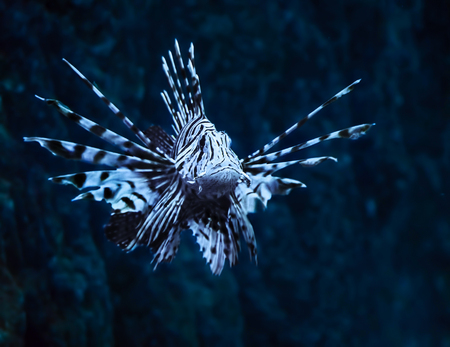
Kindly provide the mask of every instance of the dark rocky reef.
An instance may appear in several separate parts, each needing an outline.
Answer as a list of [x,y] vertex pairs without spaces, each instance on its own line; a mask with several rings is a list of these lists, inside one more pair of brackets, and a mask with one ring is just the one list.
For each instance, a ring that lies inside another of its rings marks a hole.
[[[445,346],[450,344],[450,66],[449,3],[419,0],[306,2],[302,1],[185,1],[183,6],[161,1],[52,1],[0,1],[0,346]],[[184,53],[193,41],[207,114],[220,130],[226,130],[233,141],[233,148],[241,157],[260,147],[355,79],[363,78],[353,93],[333,104],[284,141],[287,146],[355,124],[377,122],[376,126],[360,141],[334,140],[300,153],[298,157],[332,155],[340,158],[338,163],[327,162],[309,170],[297,166],[281,174],[304,181],[309,187],[272,200],[267,211],[251,216],[258,239],[259,266],[250,263],[244,246],[238,267],[225,269],[220,278],[212,276],[191,236],[186,232],[178,255],[172,263],[153,270],[150,254],[145,248],[126,254],[105,239],[102,230],[110,212],[105,204],[69,201],[78,193],[72,188],[50,184],[47,177],[94,168],[52,156],[36,144],[24,144],[22,136],[42,136],[70,140],[95,146],[101,143],[35,98],[34,94],[61,100],[77,112],[121,133],[122,125],[60,59],[65,57],[82,71],[142,129],[156,123],[170,131],[170,118],[158,93],[167,87],[159,59],[171,48],[176,37]]]

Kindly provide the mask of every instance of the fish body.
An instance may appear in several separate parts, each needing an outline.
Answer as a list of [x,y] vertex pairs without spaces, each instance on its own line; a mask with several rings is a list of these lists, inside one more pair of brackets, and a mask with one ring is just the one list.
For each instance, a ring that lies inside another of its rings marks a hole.
[[93,134],[116,147],[121,153],[112,152],[71,142],[37,137],[25,137],[24,141],[35,141],[55,155],[65,158],[110,166],[112,170],[91,171],[59,176],[49,179],[56,183],[72,185],[81,190],[87,190],[73,199],[104,200],[113,206],[110,221],[105,227],[106,237],[127,252],[141,245],[149,247],[154,253],[155,268],[160,262],[170,262],[177,253],[181,232],[188,229],[192,231],[213,274],[220,275],[227,258],[231,266],[237,263],[240,247],[240,234],[244,237],[251,257],[257,261],[257,247],[253,228],[247,217],[248,213],[256,212],[257,205],[261,203],[266,206],[273,194],[287,195],[293,188],[306,187],[301,181],[273,176],[276,171],[295,164],[310,168],[328,159],[336,161],[333,157],[321,157],[279,162],[273,162],[283,156],[333,138],[346,138],[355,139],[367,132],[373,124],[364,124],[337,131],[276,152],[266,153],[282,139],[300,127],[320,110],[352,90],[359,80],[347,87],[260,149],[242,160],[231,150],[231,140],[225,132],[217,130],[205,114],[200,85],[194,62],[194,45],[190,45],[187,72],[176,40],[174,56],[169,50],[170,66],[163,56],[163,68],[173,95],[174,103],[165,90],[161,94],[173,121],[174,134],[170,135],[157,124],[144,131],[140,130],[79,71],[69,61],[64,60],[82,80],[136,136],[141,143],[134,142],[76,113],[57,100],[37,97],[55,108],[63,115]]

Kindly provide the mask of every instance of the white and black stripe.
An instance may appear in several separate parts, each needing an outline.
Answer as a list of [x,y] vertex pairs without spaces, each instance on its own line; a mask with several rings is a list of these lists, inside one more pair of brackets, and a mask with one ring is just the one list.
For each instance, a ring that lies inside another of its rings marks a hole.
[[87,189],[72,200],[89,199],[99,201],[103,200],[111,204],[112,211],[109,223],[105,227],[105,236],[125,251],[130,251],[140,245],[148,246],[154,253],[155,268],[161,262],[170,262],[178,251],[181,230],[191,229],[213,274],[220,275],[227,258],[231,266],[237,263],[240,246],[239,234],[243,235],[251,258],[257,262],[257,248],[254,230],[246,214],[256,212],[259,204],[265,206],[274,194],[286,195],[294,188],[307,187],[301,181],[272,176],[277,171],[298,163],[305,167],[315,166],[327,160],[338,161],[333,157],[327,156],[279,162],[273,162],[281,157],[334,138],[356,139],[367,132],[373,124],[364,124],[344,129],[271,153],[266,153],[282,139],[303,125],[319,111],[342,96],[350,92],[360,80],[354,82],[260,149],[241,161],[231,149],[231,141],[226,133],[217,131],[205,114],[199,78],[196,71],[194,56],[194,45],[190,46],[188,60],[185,68],[178,43],[175,39],[175,56],[169,51],[170,64],[162,57],[163,69],[175,100],[174,104],[166,90],[161,93],[164,102],[173,119],[174,136],[169,135],[161,128],[155,125],[142,132],[79,71],[64,59],[83,81],[144,144],[138,144],[74,112],[57,100],[37,97],[58,110],[63,115],[124,153],[116,153],[71,142],[37,137],[25,137],[24,141],[35,141],[55,155],[70,159],[111,166],[116,170],[89,171],[50,178],[54,183],[74,185],[78,190]]
[[60,113],[71,120],[75,122],[88,131],[129,154],[163,164],[172,166],[174,161],[169,158],[162,157],[157,153],[139,145],[132,141],[110,130],[105,128],[94,122],[74,112],[57,100],[53,99],[47,99],[37,96],[36,97],[41,100],[44,101],[49,105],[54,106],[58,111]]
[[347,94],[353,90],[355,85],[359,83],[362,80],[360,79],[354,82],[339,92],[335,95],[306,116],[298,122],[293,125],[280,135],[267,144],[257,151],[256,151],[243,160],[246,162],[255,157],[261,155],[265,153],[282,139],[294,131],[302,126],[311,118],[321,110],[344,95]]
[[252,166],[253,164],[257,164],[270,162],[279,158],[282,156],[307,148],[324,141],[334,139],[341,138],[352,139],[356,139],[363,135],[370,129],[373,124],[363,124],[361,125],[355,126],[337,131],[315,138],[294,146],[272,153],[266,155],[256,156],[250,159],[246,158],[243,162],[245,166]]
[[[122,120],[125,125],[148,147],[151,148],[151,140],[144,135],[141,130],[140,130],[108,99],[101,93],[99,89],[94,86],[83,74],[70,63],[66,59],[62,59],[81,79],[110,109],[118,118]],[[158,154],[164,158],[170,159],[157,147],[155,149]]]

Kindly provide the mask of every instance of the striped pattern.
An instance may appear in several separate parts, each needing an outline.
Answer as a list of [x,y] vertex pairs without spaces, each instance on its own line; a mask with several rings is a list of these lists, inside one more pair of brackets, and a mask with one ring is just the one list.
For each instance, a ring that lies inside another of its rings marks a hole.
[[275,163],[267,164],[253,164],[247,168],[247,172],[252,173],[250,174],[264,173],[266,176],[275,172],[282,169],[295,164],[299,164],[304,167],[312,167],[317,165],[323,162],[328,159],[338,162],[336,158],[327,156],[322,157],[312,158]]
[[361,80],[357,80],[336,94],[305,117],[293,125],[280,135],[261,148],[250,155],[241,161],[242,166],[245,173],[249,174],[252,182],[250,187],[239,187],[242,204],[246,209],[248,213],[256,212],[260,203],[266,208],[268,202],[274,194],[281,195],[287,195],[293,188],[306,187],[306,185],[299,181],[271,176],[275,172],[295,164],[299,164],[305,167],[313,167],[327,160],[331,160],[337,162],[336,158],[328,156],[296,160],[284,162],[272,163],[283,156],[305,149],[324,141],[340,138],[352,139],[354,140],[365,134],[375,124],[363,124],[336,131],[272,153],[266,154],[270,149],[295,130],[302,126],[318,112],[338,99],[352,91],[354,87]]
[[221,198],[213,200],[207,202],[203,201],[193,200],[189,201],[190,208],[188,212],[189,216],[188,226],[192,231],[199,245],[205,259],[210,266],[213,273],[220,274],[227,258],[232,267],[237,261],[240,248],[239,233],[239,227],[236,223],[236,219],[232,215],[229,197],[221,197]]
[[47,99],[37,96],[35,96],[39,99],[56,108],[58,112],[79,125],[88,131],[109,143],[117,147],[121,150],[132,155],[170,166],[174,161],[169,158],[163,157],[154,151],[156,149],[150,150],[141,146],[114,132],[101,126],[94,122],[72,111],[68,107],[57,100],[51,99]]
[[288,148],[266,155],[256,156],[252,158],[248,158],[245,160],[243,162],[245,166],[249,166],[253,164],[264,163],[270,162],[277,159],[282,156],[307,148],[324,141],[333,139],[342,138],[356,139],[363,135],[370,129],[373,124],[363,124],[356,126],[352,127],[341,130],[325,135],[316,138]]
[[[151,148],[152,146],[151,139],[147,138],[124,114],[110,101],[101,93],[99,89],[94,86],[84,75],[65,59],[62,60],[81,78],[81,79],[110,109],[118,118],[122,120],[126,127],[130,129],[147,147]],[[160,149],[156,147],[154,151],[162,157],[168,159]]]
[[[209,120],[204,117],[198,117],[187,124],[179,135],[174,146],[175,162],[175,166],[182,176],[192,185],[202,186],[202,192],[210,197],[217,197],[232,192],[237,180],[241,178],[244,174],[237,155],[230,149],[231,141],[225,133],[221,132],[217,132],[214,126]],[[219,188],[227,184],[233,185],[231,189]]]
[[222,271],[226,261],[232,266],[237,263],[240,249],[240,233],[247,245],[251,259],[257,260],[257,246],[254,231],[247,215],[257,211],[260,206],[265,207],[274,194],[287,195],[294,188],[307,187],[301,181],[273,176],[275,172],[295,164],[305,167],[315,166],[327,160],[338,161],[333,157],[326,156],[280,162],[276,162],[279,158],[325,141],[337,138],[357,139],[368,131],[373,124],[364,124],[344,129],[271,153],[266,153],[285,137],[302,126],[319,111],[352,90],[360,80],[354,82],[260,149],[240,161],[231,148],[231,141],[226,133],[217,131],[213,123],[208,120],[205,113],[199,79],[194,63],[194,45],[190,46],[188,60],[185,66],[177,40],[174,53],[169,51],[167,60],[162,57],[163,67],[174,102],[166,90],[161,93],[164,102],[173,120],[174,137],[155,125],[142,132],[78,70],[65,59],[64,61],[125,125],[141,141],[140,145],[76,113],[57,100],[37,97],[57,110],[62,115],[116,148],[121,154],[71,142],[37,137],[25,137],[24,141],[35,141],[55,155],[68,159],[80,160],[93,164],[106,165],[114,169],[75,173],[51,178],[51,182],[73,186],[83,191],[72,200],[88,199],[108,202],[112,208],[111,217],[105,228],[105,236],[125,251],[130,251],[139,246],[149,247],[154,253],[155,268],[159,263],[172,261],[178,250],[181,232],[187,229],[191,230],[213,274],[219,275]]
[[26,137],[23,139],[27,142],[36,141],[43,147],[47,149],[55,155],[60,156],[66,159],[81,160],[91,164],[101,164],[119,168],[120,167],[124,167],[130,170],[143,169],[166,170],[166,166],[146,159],[107,151],[88,146],[82,145],[76,143],[38,137]]
[[271,148],[278,143],[284,138],[294,131],[302,126],[310,119],[321,110],[335,101],[344,95],[347,94],[353,90],[355,85],[362,81],[359,79],[354,82],[339,92],[331,98],[321,105],[298,122],[293,125],[280,135],[267,144],[257,151],[248,156],[244,161],[247,161],[254,157],[259,156],[267,152]]
[[188,69],[190,73],[191,81],[190,83],[184,65],[177,40],[175,40],[175,50],[179,68],[182,75],[187,96],[186,96],[179,78],[175,62],[170,50],[169,55],[171,63],[172,73],[166,60],[162,56],[163,69],[177,104],[178,110],[175,109],[167,92],[164,90],[161,95],[174,121],[173,128],[177,136],[185,126],[194,119],[200,116],[204,117],[205,115],[201,91],[199,78],[196,72],[194,61],[194,47],[192,43],[189,50]]

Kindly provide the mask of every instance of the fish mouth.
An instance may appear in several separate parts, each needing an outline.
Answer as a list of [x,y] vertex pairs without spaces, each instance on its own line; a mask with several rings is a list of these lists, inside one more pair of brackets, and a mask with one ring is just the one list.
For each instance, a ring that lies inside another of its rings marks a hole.
[[[196,181],[199,179],[203,178],[208,174],[209,177],[217,176],[218,175],[223,175],[228,177],[226,178],[223,179],[232,180],[234,177],[237,182],[240,181],[244,183],[249,187],[251,185],[251,181],[250,177],[241,170],[231,166],[226,166],[224,167],[220,166],[216,166],[209,170],[204,171],[197,175],[193,180]],[[235,174],[230,175],[230,173],[229,172],[227,176],[227,171],[230,171]]]

